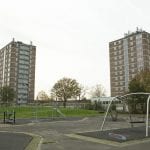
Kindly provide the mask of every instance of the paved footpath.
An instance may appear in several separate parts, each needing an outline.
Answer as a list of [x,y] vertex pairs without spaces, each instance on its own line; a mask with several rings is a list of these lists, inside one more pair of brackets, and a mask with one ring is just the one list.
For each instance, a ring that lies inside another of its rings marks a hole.
[[[67,121],[67,120],[63,121],[47,122],[40,122],[32,123],[21,125],[13,125],[6,127],[0,127],[0,131],[17,132],[21,132],[30,133],[41,136],[42,138],[40,142],[40,149],[43,150],[94,150],[142,150],[149,150],[150,148],[150,143],[149,141],[145,142],[139,142],[135,144],[130,144],[122,147],[118,147],[106,144],[102,144],[95,141],[89,141],[85,138],[86,139],[81,139],[68,136],[68,134],[74,134],[80,132],[85,132],[90,131],[99,130],[102,122],[102,117],[91,117],[87,118],[83,118],[83,119]],[[105,125],[105,129],[119,128],[123,128],[130,127],[130,124],[122,120],[116,122],[108,121],[107,121]],[[17,143],[17,138],[16,141]]]
[[0,133],[0,150],[24,150],[28,145],[32,139],[32,136],[26,135],[27,134],[17,133],[1,132]]

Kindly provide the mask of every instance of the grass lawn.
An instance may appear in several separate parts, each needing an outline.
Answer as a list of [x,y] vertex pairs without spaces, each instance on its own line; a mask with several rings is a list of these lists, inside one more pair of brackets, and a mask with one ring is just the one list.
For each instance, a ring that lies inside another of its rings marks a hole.
[[38,118],[43,118],[56,117],[56,116],[58,117],[62,115],[70,117],[73,116],[80,116],[84,117],[89,116],[94,116],[99,115],[98,111],[92,110],[88,110],[76,108],[59,108],[60,111],[58,111],[49,106],[25,106],[5,107],[1,106],[0,109],[0,118],[3,118],[3,113],[4,111],[13,112],[13,109],[16,113],[16,118],[35,118],[37,114]]

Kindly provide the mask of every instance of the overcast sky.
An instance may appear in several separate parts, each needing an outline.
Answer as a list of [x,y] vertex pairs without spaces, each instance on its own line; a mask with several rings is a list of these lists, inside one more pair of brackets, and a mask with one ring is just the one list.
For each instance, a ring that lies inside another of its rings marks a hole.
[[37,46],[36,67],[36,80],[35,85],[36,94],[41,90],[48,92],[57,80],[63,77],[69,77],[75,79],[84,86],[90,87],[101,83],[105,88],[109,96],[110,90],[109,63],[109,48],[108,46],[109,42],[117,39],[123,37],[124,33],[128,32],[128,30],[135,31],[137,27],[142,28],[148,32],[150,32],[150,1],[148,0],[0,0],[0,48],[4,46],[11,41],[14,36],[16,41],[20,41],[27,43],[33,42],[33,45]]

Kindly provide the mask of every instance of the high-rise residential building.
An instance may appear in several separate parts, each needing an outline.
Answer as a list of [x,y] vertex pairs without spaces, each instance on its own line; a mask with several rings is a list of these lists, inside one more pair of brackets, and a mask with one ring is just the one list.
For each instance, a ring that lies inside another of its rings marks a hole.
[[34,93],[35,73],[35,65],[36,51],[36,47],[32,45],[32,41],[29,45],[27,44],[25,44],[19,41],[15,41],[14,38],[11,42],[1,49],[0,50],[0,87],[7,86],[9,86],[14,89],[15,93],[15,101],[19,103],[27,103],[33,100],[34,100]]
[[111,90],[111,96],[114,96],[121,95],[127,92],[128,90],[129,83],[137,73],[141,71],[141,70],[150,69],[150,33],[149,33],[137,28],[137,31],[132,33],[128,32],[128,34],[125,34],[123,38],[113,41],[109,43],[110,66],[110,70]]

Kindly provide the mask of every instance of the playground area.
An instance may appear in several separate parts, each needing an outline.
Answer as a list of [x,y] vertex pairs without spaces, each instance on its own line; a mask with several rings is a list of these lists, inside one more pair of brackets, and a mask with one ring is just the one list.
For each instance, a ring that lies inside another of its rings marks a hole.
[[[116,146],[120,146],[122,144],[120,143],[125,143],[125,146],[129,141],[131,144],[132,140],[134,143],[135,141],[139,142],[145,140],[150,140],[149,138],[150,138],[149,114],[150,112],[149,108],[150,104],[149,105],[150,97],[150,93],[132,93],[122,96],[117,96],[112,99],[109,104],[105,114],[101,125],[100,130],[89,132],[78,133],[78,134],[80,138],[85,138],[81,136],[85,136],[89,138],[99,139],[103,141],[104,143],[111,144]],[[122,120],[122,122],[127,123],[127,121],[130,125],[130,127],[124,128],[118,124],[118,113],[115,106],[115,100],[117,99],[121,100],[123,108],[122,111],[127,113],[123,117],[121,114],[120,120]],[[116,122],[116,123],[117,129],[107,128],[106,127],[110,126],[109,127],[111,126],[105,123],[108,122],[109,122],[109,116],[111,116],[112,121]],[[130,111],[134,109],[131,107],[138,105],[140,104],[140,107],[138,106],[138,109],[136,109],[138,113],[138,114],[132,112],[134,111]],[[144,99],[144,101],[140,100],[139,102],[139,98],[145,98]],[[104,126],[106,129],[107,130],[104,130]],[[140,94],[140,97],[137,97],[137,95],[139,96]],[[131,97],[132,99],[132,104],[131,101]],[[145,105],[146,107],[143,106]],[[145,115],[144,113],[145,110]],[[141,113],[138,112],[143,112]],[[129,101],[130,99],[130,103]]]
[[[106,114],[101,114],[97,112],[89,110],[84,110],[80,109],[66,108],[66,110],[62,110],[65,108],[59,108],[59,109],[47,107],[48,106],[43,106],[44,111],[48,109],[51,112],[49,118],[43,118],[38,115],[40,112],[32,110],[43,110],[39,108],[42,106],[31,109],[32,111],[27,112],[34,112],[31,118],[17,118],[17,119],[30,120],[32,124],[25,123],[17,124],[18,120],[17,120],[15,125],[4,126],[0,128],[1,131],[14,132],[20,132],[31,133],[42,137],[40,144],[41,150],[63,150],[61,149],[70,150],[68,149],[76,150],[78,144],[78,149],[85,150],[97,150],[101,149],[106,150],[126,150],[124,149],[133,150],[138,150],[142,149],[145,150],[149,150],[150,144],[150,131],[149,120],[150,122],[149,113],[149,103],[150,98],[148,95],[145,100],[148,105],[146,105],[146,109],[145,113],[131,113],[129,108],[125,106],[125,113],[120,112],[120,111],[116,113],[115,109],[112,109],[111,104],[114,105],[113,100],[109,103],[108,108],[105,113]],[[57,112],[59,115],[55,116],[53,111]],[[18,107],[15,111],[17,115],[17,112]],[[123,102],[127,99],[123,98]],[[127,103],[123,103],[124,105],[129,104]],[[138,106],[139,109],[143,108]],[[88,111],[92,111],[89,113],[88,115]],[[141,110],[137,112],[142,112]],[[52,119],[52,121],[49,120]]]
[[[128,116],[126,115],[122,115],[121,113],[120,118],[123,118],[116,121],[112,121],[111,116],[108,116],[107,121],[105,125],[105,130],[101,132],[104,133],[107,137],[102,136],[100,132],[100,127],[103,120],[103,116],[87,117],[77,118],[79,119],[73,120],[52,121],[44,122],[33,122],[32,124],[28,124],[14,125],[4,126],[0,128],[0,131],[6,131],[9,133],[21,133],[19,132],[31,133],[39,136],[43,138],[36,144],[40,144],[41,150],[61,150],[63,149],[68,150],[73,149],[71,150],[76,150],[77,148],[83,150],[100,150],[98,149],[107,150],[126,150],[124,149],[133,150],[149,150],[150,142],[148,137],[146,141],[146,139],[142,137],[144,139],[138,139],[135,143],[135,139],[131,139],[130,143],[117,141],[117,144],[112,144],[112,143],[116,142],[111,139],[109,139],[108,138],[108,134],[111,137],[115,138],[113,139],[120,138],[118,134],[124,135],[127,139],[131,133],[134,137],[133,132],[137,133],[136,136],[139,134],[141,136],[145,135],[145,128],[141,128],[142,126],[138,128],[139,124],[133,128],[131,126],[129,122],[125,121]],[[101,139],[96,137],[94,137],[94,132],[98,133],[98,135],[101,135]],[[11,142],[13,142],[20,145],[20,143],[16,142],[15,138],[17,137],[15,136],[13,137],[14,141]],[[80,135],[82,134],[89,134],[87,135]],[[120,128],[120,131],[116,130]],[[0,145],[2,144],[4,143],[0,143]],[[122,144],[126,143],[126,145]],[[114,135],[111,134],[113,133]],[[93,137],[92,136],[93,133]]]

